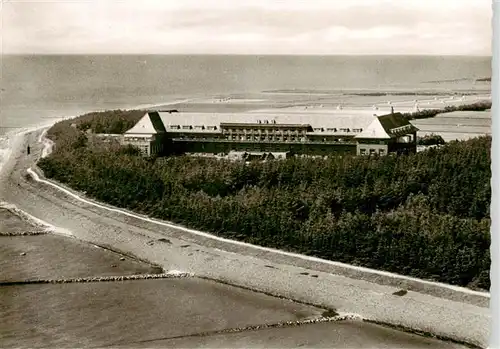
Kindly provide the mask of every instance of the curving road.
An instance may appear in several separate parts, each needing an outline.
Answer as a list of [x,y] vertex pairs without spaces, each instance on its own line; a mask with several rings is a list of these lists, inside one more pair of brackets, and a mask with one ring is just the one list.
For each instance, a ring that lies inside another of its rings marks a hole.
[[[159,264],[165,269],[191,272],[196,275],[287,298],[335,309],[341,313],[355,313],[365,318],[384,323],[396,324],[487,347],[490,316],[487,297],[460,292],[442,291],[446,298],[430,295],[440,290],[437,285],[432,292],[423,293],[410,291],[403,296],[393,295],[401,289],[395,285],[400,281],[384,284],[384,276],[377,275],[371,282],[366,280],[367,273],[360,273],[359,278],[349,278],[337,267],[323,263],[215,240],[180,229],[161,225],[100,208],[76,199],[48,185],[35,181],[26,175],[42,152],[41,130],[18,138],[10,160],[0,175],[0,200],[14,204],[22,210],[59,228],[61,232],[70,233],[79,239],[111,248]],[[157,345],[208,346],[247,346],[254,341],[262,346],[297,346],[307,340],[307,346],[330,347],[400,347],[459,348],[459,345],[416,336],[361,321],[355,325],[356,329],[327,331],[329,325],[308,325],[297,332],[281,329],[266,329],[261,336],[256,332],[233,334],[214,334],[203,342],[186,342],[185,338],[152,341],[144,344],[149,347]],[[30,155],[25,154],[27,144],[31,145],[32,151]],[[288,338],[286,342],[279,341],[280,335]],[[292,337],[291,332],[301,333]]]

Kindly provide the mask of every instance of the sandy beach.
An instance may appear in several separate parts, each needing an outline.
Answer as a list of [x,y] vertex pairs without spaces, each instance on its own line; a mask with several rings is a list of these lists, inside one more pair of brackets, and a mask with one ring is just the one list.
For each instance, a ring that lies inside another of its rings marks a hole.
[[[179,270],[192,273],[198,277],[206,278],[281,297],[332,309],[341,314],[355,314],[357,318],[398,326],[415,331],[486,347],[489,334],[490,312],[488,308],[489,296],[483,293],[395,276],[314,259],[280,253],[269,249],[256,248],[248,245],[215,239],[206,234],[147,219],[141,216],[96,203],[69,189],[45,180],[36,169],[35,162],[42,154],[46,154],[48,144],[43,138],[43,128],[22,134],[15,138],[12,155],[0,174],[0,180],[5,189],[0,199],[15,205],[30,215],[49,223],[56,231],[69,232],[80,240],[107,247],[119,252],[159,265],[165,270]],[[24,152],[28,143],[32,146],[32,154],[28,157]],[[39,176],[26,176],[28,168],[33,169]],[[409,290],[404,296],[393,295],[402,289]],[[234,336],[231,343],[237,346],[240,342]],[[355,345],[354,343],[345,342],[340,344]],[[446,347],[444,342],[438,343],[441,347]]]

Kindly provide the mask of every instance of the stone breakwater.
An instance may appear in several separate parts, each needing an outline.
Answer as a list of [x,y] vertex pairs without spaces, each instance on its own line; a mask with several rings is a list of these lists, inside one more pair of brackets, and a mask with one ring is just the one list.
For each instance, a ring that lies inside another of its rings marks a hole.
[[268,329],[297,327],[312,324],[348,321],[359,321],[377,324],[383,326],[400,330],[429,338],[433,338],[458,344],[467,347],[477,349],[481,349],[482,347],[465,342],[452,339],[447,337],[437,336],[428,332],[412,330],[412,329],[401,326],[396,326],[389,324],[366,319],[357,314],[349,313],[339,313],[330,317],[325,312],[322,316],[318,317],[300,320],[256,325],[251,325],[243,327],[229,328],[221,330],[200,332],[195,334],[145,340],[137,343],[142,343],[153,342],[161,340],[168,340],[192,337],[204,337],[216,335],[238,333]]
[[200,332],[193,334],[169,337],[151,339],[135,342],[138,343],[142,343],[153,342],[161,340],[167,340],[184,338],[195,337],[204,337],[225,334],[229,334],[268,329],[282,328],[297,327],[312,324],[345,321],[363,321],[362,317],[356,314],[344,313],[346,314],[338,314],[334,316],[323,316],[301,320],[291,321],[257,325],[251,325],[242,327],[230,328],[220,330]]
[[0,286],[9,286],[31,284],[51,284],[74,283],[106,282],[119,281],[141,280],[152,279],[170,279],[185,278],[195,276],[191,273],[183,272],[166,272],[168,273],[156,274],[142,274],[138,275],[118,276],[89,277],[80,278],[58,279],[44,279],[26,280],[7,282],[0,282]]
[[43,230],[37,230],[33,231],[29,231],[11,232],[0,232],[0,237],[4,237],[21,236],[30,236],[45,235],[49,234],[49,231]]
[[244,327],[236,328],[231,328],[213,332],[204,332],[198,333],[192,336],[204,336],[216,334],[234,333],[248,331],[252,331],[266,329],[277,328],[292,327],[296,327],[304,325],[322,323],[328,322],[347,321],[363,321],[362,317],[356,314],[344,313],[346,314],[339,314],[331,317],[323,316],[315,318],[302,320],[290,321],[268,324],[256,325],[252,325]]
[[364,318],[363,321],[365,322],[383,326],[400,331],[420,336],[429,338],[433,338],[441,341],[453,343],[466,347],[473,349],[485,349],[486,347],[461,340],[447,336],[437,335],[431,332],[427,331],[417,330],[413,328],[401,325],[396,325],[391,323],[369,319]]

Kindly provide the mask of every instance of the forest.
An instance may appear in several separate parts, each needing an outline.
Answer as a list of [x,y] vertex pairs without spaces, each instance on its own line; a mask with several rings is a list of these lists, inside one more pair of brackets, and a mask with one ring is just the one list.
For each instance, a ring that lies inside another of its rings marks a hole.
[[100,201],[224,237],[366,267],[483,290],[489,290],[490,246],[490,153],[491,137],[481,137],[465,141],[455,141],[412,155],[373,157],[290,158],[285,160],[249,162],[181,156],[158,158],[142,158],[134,147],[87,142],[86,129],[100,127],[103,133],[123,132],[127,123],[139,118],[144,112],[112,111],[60,122],[49,130],[48,137],[56,142],[55,152],[38,163],[46,176],[66,184]]

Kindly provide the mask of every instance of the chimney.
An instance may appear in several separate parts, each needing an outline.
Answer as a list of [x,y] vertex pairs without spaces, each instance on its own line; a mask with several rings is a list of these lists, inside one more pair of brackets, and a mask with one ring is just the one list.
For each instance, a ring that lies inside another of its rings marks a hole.
[[395,107],[391,106],[391,114],[394,114],[394,108]]

